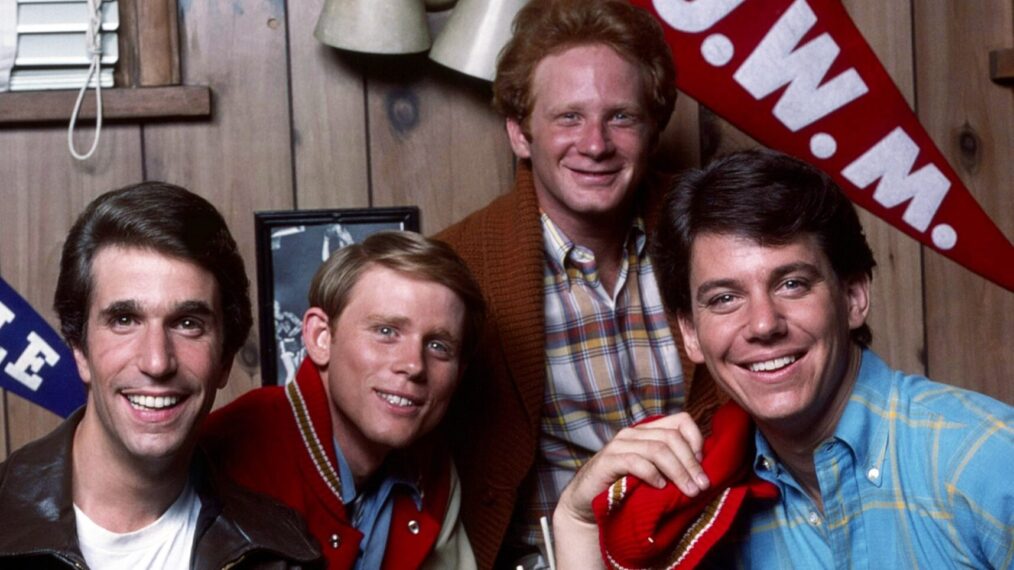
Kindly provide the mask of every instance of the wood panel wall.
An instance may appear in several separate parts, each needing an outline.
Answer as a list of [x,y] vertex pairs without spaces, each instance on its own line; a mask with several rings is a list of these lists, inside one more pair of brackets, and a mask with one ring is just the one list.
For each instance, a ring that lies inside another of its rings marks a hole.
[[[62,240],[78,212],[99,193],[144,179],[158,179],[182,185],[208,198],[222,210],[243,250],[252,282],[254,274],[253,212],[258,210],[409,205],[420,205],[424,232],[436,232],[510,188],[514,165],[500,119],[489,109],[489,84],[457,74],[420,56],[365,56],[321,46],[311,35],[323,0],[240,2],[178,2],[183,83],[210,85],[214,95],[211,121],[106,125],[97,156],[83,164],[68,156],[64,126],[0,127],[0,274],[55,325],[51,304]],[[981,203],[1008,236],[1014,235],[1011,186],[1014,174],[1014,89],[989,81],[988,51],[1014,45],[1012,0],[918,0],[878,3],[844,0],[850,13],[929,131]],[[894,366],[981,391],[1014,404],[1014,349],[1014,296],[924,248],[874,217],[863,214],[878,259],[872,320],[876,347]],[[682,97],[654,162],[668,171],[696,166],[722,152],[756,144],[687,97]],[[59,419],[14,395],[4,392],[0,407],[0,456],[53,429]],[[257,337],[253,334],[237,359],[228,389],[219,396],[219,405],[260,384]],[[433,14],[432,21],[437,27],[447,14]]]

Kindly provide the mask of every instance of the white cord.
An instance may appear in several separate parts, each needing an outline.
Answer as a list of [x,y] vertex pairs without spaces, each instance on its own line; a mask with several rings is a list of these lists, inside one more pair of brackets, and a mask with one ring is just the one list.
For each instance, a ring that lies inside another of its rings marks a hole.
[[548,562],[551,570],[556,570],[556,565],[554,548],[551,530],[547,516],[540,517],[540,523],[544,540],[547,550]]
[[[103,111],[102,107],[100,67],[102,53],[101,30],[102,20],[101,7],[104,0],[88,0],[88,7],[91,14],[88,28],[86,32],[87,49],[91,59],[91,63],[87,77],[78,95],[70,121],[68,131],[68,147],[71,154],[75,159],[82,161],[86,160],[92,156],[97,148],[101,132]],[[95,83],[96,101],[96,130],[92,145],[88,152],[83,155],[77,152],[74,144],[73,135],[81,106],[89,84],[94,76],[96,79]]]

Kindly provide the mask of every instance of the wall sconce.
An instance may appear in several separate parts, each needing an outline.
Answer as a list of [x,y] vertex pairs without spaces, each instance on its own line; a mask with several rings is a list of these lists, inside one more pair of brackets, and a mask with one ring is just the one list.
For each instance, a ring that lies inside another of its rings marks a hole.
[[431,59],[445,66],[471,76],[490,81],[494,80],[496,63],[499,53],[511,36],[511,28],[515,15],[529,0],[458,0],[449,20],[435,41],[429,55]]
[[333,47],[352,51],[382,54],[399,54],[425,52],[431,45],[423,0],[327,0],[318,19],[314,35],[318,40]]

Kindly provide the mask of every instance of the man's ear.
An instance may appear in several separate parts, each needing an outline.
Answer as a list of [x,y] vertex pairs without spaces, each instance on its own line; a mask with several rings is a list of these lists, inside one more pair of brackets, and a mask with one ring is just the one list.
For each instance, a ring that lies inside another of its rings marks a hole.
[[519,119],[511,117],[506,118],[506,127],[511,147],[515,155],[520,159],[527,159],[531,158],[531,153],[530,142],[524,132],[524,128]]
[[91,376],[89,364],[83,348],[75,345],[72,350],[79,375],[86,386],[90,386]]
[[871,284],[870,277],[864,273],[859,276],[851,279],[844,284],[848,313],[849,329],[853,330],[858,328],[864,324],[867,318],[870,307],[870,294]]
[[223,367],[220,372],[220,376],[219,381],[217,387],[220,390],[225,388],[228,383],[232,366],[235,361],[236,355],[232,355],[234,356],[227,361],[223,363]]
[[320,368],[326,368],[330,358],[331,336],[330,320],[326,313],[319,307],[310,307],[304,315],[302,326],[302,338],[309,358]]
[[688,356],[695,364],[704,364],[704,359],[703,354],[700,348],[699,340],[696,329],[691,316],[687,316],[678,314],[677,319],[683,341]]

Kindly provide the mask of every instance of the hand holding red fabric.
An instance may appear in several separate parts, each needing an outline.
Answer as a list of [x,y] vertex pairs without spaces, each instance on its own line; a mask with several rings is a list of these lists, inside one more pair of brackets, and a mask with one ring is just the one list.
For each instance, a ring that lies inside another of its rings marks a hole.
[[757,478],[749,467],[753,456],[753,431],[751,419],[738,405],[730,401],[716,412],[711,436],[704,441],[702,466],[711,482],[710,488],[693,497],[686,495],[670,482],[660,489],[631,476],[625,476],[595,498],[592,505],[599,528],[602,556],[608,567],[618,568],[692,568],[701,561],[709,549],[714,546],[729,528],[737,512],[747,498],[772,499],[778,496],[776,487]]

